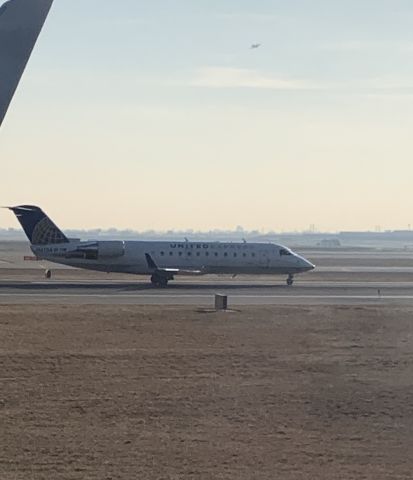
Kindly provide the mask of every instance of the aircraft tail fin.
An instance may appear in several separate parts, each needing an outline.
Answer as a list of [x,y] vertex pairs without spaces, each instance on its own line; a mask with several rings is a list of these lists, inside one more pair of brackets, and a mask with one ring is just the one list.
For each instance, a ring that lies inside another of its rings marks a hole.
[[54,0],[8,0],[0,6],[0,126],[2,123],[7,111],[38,37]]
[[68,239],[61,231],[39,207],[27,205],[12,207],[7,207],[15,214],[30,242],[34,245],[43,245],[54,244],[69,243]]

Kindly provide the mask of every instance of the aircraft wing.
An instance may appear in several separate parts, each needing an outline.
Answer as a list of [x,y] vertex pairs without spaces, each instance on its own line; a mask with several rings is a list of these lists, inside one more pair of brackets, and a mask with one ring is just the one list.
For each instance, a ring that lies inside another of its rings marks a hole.
[[187,269],[169,268],[165,268],[159,267],[148,253],[145,254],[146,259],[149,269],[158,274],[163,275],[168,277],[178,275],[184,275],[188,276],[190,275],[195,276],[204,274],[204,270]]
[[0,126],[2,123],[38,37],[54,0],[9,0],[5,2],[0,0]]

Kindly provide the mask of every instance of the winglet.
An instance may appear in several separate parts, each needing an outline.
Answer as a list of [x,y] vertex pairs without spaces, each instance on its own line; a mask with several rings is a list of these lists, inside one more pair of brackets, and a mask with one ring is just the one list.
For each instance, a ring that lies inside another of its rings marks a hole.
[[147,263],[149,268],[153,270],[158,270],[158,268],[155,262],[152,258],[150,254],[146,253],[145,256]]
[[39,34],[42,28],[54,0],[9,0],[4,3],[3,0],[0,0],[0,76],[1,80],[0,85],[0,126],[3,121],[11,101],[22,76]]

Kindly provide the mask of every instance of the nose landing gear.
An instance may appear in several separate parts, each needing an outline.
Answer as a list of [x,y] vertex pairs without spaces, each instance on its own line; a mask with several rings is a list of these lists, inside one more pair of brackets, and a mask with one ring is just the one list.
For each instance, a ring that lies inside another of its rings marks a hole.
[[294,276],[291,274],[290,273],[286,281],[286,282],[288,286],[292,286],[294,282]]

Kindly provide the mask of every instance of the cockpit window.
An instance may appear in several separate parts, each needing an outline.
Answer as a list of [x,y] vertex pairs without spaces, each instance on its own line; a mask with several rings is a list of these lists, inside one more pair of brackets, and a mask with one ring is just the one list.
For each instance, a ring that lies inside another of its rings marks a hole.
[[292,253],[286,249],[280,249],[279,253],[281,257],[282,256],[288,256],[292,255]]

